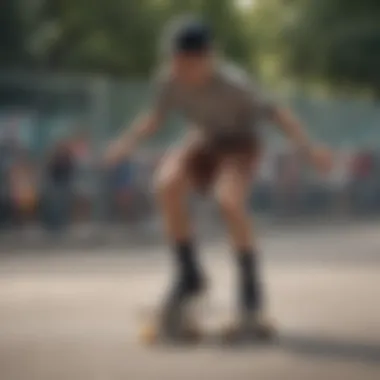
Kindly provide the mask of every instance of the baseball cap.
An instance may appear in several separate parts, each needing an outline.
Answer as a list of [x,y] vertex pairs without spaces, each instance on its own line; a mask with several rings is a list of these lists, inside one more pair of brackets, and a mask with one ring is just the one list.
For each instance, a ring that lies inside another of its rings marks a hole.
[[178,53],[199,54],[207,51],[211,49],[213,42],[212,33],[210,27],[200,19],[191,17],[192,18],[183,18],[175,21],[171,28],[169,38],[169,48],[171,53],[174,54]]

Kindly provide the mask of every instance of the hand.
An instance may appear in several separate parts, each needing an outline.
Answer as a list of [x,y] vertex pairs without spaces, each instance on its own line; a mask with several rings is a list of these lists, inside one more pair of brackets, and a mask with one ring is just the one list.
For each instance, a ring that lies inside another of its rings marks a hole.
[[126,158],[131,154],[132,150],[132,141],[118,140],[110,144],[106,151],[104,160],[107,166],[112,166],[116,165]]
[[311,163],[320,173],[325,175],[330,173],[333,167],[333,156],[331,151],[323,147],[312,147],[309,154],[310,159]]

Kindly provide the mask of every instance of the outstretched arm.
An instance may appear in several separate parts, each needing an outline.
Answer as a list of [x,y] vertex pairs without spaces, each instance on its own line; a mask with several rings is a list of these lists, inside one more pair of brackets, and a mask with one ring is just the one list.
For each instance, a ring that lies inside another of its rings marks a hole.
[[332,164],[332,156],[329,150],[315,145],[312,143],[307,134],[304,127],[292,111],[286,108],[278,107],[274,107],[272,114],[272,119],[282,130],[285,134],[296,146],[302,154],[305,157],[320,171],[325,173],[331,170]]
[[140,143],[155,133],[163,123],[164,119],[163,115],[154,111],[150,111],[139,116],[132,125],[132,126],[128,128],[111,144],[107,150],[106,161],[111,164],[121,161],[135,150]]
[[280,107],[274,107],[272,114],[272,119],[276,124],[284,133],[296,146],[301,152],[307,155],[311,153],[312,148],[312,144],[303,126],[297,117],[293,113],[292,111],[286,108]]
[[109,156],[117,159],[130,154],[143,141],[148,138],[156,132],[160,127],[163,124],[165,117],[158,112],[153,111],[149,111],[139,116],[133,123],[131,127],[127,128],[111,146],[109,150]]
[[309,137],[303,125],[290,109],[287,108],[280,105],[269,96],[253,81],[246,81],[249,82],[247,94],[252,103],[254,111],[266,119],[269,119],[276,124],[291,141],[305,158],[320,171],[325,172],[330,171],[332,164],[332,157],[329,151],[321,147],[315,146]]
[[163,80],[161,79],[156,86],[155,92],[152,103],[149,110],[138,117],[131,127],[127,128],[110,147],[107,152],[107,161],[112,163],[118,161],[131,154],[134,149],[143,141],[156,132],[163,124],[173,105],[173,98],[169,79]]

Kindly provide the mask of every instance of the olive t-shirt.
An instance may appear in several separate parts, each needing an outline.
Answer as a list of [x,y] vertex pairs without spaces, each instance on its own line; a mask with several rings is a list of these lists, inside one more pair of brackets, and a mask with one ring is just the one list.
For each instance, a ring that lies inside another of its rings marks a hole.
[[153,103],[154,110],[164,116],[173,111],[177,112],[187,119],[194,127],[206,134],[212,136],[229,135],[252,135],[260,121],[269,117],[275,106],[274,102],[266,96],[263,92],[252,80],[246,72],[233,64],[223,62],[218,65],[212,78],[204,87],[189,88],[180,83],[165,70],[161,71],[156,79],[156,91]]

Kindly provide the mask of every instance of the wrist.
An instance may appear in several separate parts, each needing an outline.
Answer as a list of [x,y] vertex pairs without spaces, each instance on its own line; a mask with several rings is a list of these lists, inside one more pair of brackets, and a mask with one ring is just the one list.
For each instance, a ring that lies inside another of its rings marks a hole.
[[137,147],[141,139],[141,138],[138,134],[138,133],[131,131],[132,132],[128,134],[125,145],[127,148],[127,149],[129,152]]
[[312,146],[310,143],[306,142],[305,142],[298,145],[298,150],[302,157],[304,157],[307,159],[309,159],[311,155],[312,151]]

